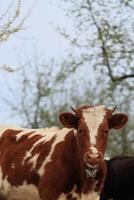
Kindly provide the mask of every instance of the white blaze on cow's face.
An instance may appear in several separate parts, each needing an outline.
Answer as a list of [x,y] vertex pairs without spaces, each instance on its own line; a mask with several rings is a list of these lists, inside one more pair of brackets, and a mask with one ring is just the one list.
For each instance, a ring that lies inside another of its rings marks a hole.
[[104,158],[103,159],[106,148],[108,137],[108,133],[111,128],[117,129],[122,128],[127,121],[127,116],[121,113],[122,114],[116,114],[112,115],[113,111],[114,110],[108,109],[103,105],[97,106],[90,106],[86,105],[80,107],[76,109],[72,109],[74,113],[67,112],[65,113],[61,113],[60,115],[60,119],[63,125],[68,128],[74,128],[77,132],[77,134],[75,134],[77,141],[78,148],[82,155],[84,163],[87,166],[92,165],[92,168],[99,164],[99,163],[103,162]]
[[[102,106],[97,106],[91,107],[87,109],[83,109],[83,116],[84,120],[87,125],[89,131],[89,135],[90,141],[91,146],[95,146],[96,144],[96,139],[99,129],[100,125],[103,123],[104,119],[106,113],[105,106],[101,105]],[[94,148],[92,148],[92,151],[96,152],[96,149]]]

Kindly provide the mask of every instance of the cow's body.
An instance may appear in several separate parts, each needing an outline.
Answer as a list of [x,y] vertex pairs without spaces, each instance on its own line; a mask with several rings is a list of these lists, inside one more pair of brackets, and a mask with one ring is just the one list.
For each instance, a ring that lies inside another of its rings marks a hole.
[[[10,129],[5,127],[5,131],[4,128],[1,133],[0,144],[0,183],[1,199],[16,200],[39,200],[38,189],[40,193],[44,200],[49,199],[65,199],[69,196],[79,196],[76,190],[81,190],[82,182],[81,174],[79,167],[78,169],[79,163],[78,157],[76,160],[76,147],[75,132],[71,130],[65,128],[60,130],[55,128],[49,129],[27,130],[29,129],[14,128]],[[92,195],[97,196],[97,193]]]
[[120,156],[113,158],[108,161],[107,162],[107,177],[105,182],[103,191],[101,195],[101,200],[107,200],[111,199],[118,200],[134,200],[134,156],[128,157],[130,156]]
[[[78,199],[99,200],[99,196],[102,189],[106,173],[106,168],[103,156],[105,151],[108,131],[108,127],[114,127],[119,124],[124,125],[128,119],[125,115],[121,114],[119,119],[119,113],[113,117],[110,110],[106,110],[104,106],[92,107],[87,106],[81,108],[76,111],[75,115],[71,113],[63,113],[60,115],[60,119],[66,128],[61,129],[57,128],[35,129],[29,129],[0,127],[0,200],[46,200],[55,200],[68,199],[73,200]],[[113,123],[115,118],[116,116],[116,123]]]

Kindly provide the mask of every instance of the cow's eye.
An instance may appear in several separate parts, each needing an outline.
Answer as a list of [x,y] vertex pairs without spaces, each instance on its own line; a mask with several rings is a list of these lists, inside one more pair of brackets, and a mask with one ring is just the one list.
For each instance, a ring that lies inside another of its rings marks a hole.
[[107,134],[108,134],[108,130],[105,130],[104,133]]
[[82,134],[83,130],[82,132],[82,129],[78,129],[78,133]]
[[102,136],[104,136],[104,137],[108,135],[108,130],[106,129],[107,130],[102,130]]

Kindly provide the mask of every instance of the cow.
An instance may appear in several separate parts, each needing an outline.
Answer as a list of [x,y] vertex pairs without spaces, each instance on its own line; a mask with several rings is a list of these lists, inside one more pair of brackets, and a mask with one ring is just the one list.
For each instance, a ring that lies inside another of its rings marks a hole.
[[107,161],[106,160],[107,166],[107,175],[104,186],[101,196],[100,200],[107,200],[111,199],[116,200],[125,200],[129,199],[130,200],[134,200],[134,156],[116,156]]
[[78,199],[87,200],[99,200],[101,191],[103,186],[106,174],[106,165],[104,159],[104,155],[108,138],[109,129],[113,128],[118,129],[124,126],[128,119],[126,115],[121,113],[113,114],[113,109],[107,109],[104,105],[92,106],[85,105],[73,110],[73,112],[64,112],[59,115],[59,118],[64,127],[60,129],[61,128],[30,129],[0,126],[0,200],[63,200],[80,200]]

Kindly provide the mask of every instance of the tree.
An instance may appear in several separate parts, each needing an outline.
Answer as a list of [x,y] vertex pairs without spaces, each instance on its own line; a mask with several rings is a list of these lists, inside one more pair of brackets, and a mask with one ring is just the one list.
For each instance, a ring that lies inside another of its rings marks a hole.
[[[63,111],[71,109],[71,106],[75,106],[81,103],[87,102],[91,102],[93,97],[92,93],[86,86],[90,83],[86,83],[82,78],[83,74],[80,75],[78,71],[77,75],[81,79],[77,80],[72,74],[71,68],[67,68],[66,60],[60,63],[59,64],[56,60],[52,59],[48,62],[41,58],[38,53],[35,53],[32,60],[29,62],[26,61],[21,65],[25,67],[19,75],[17,87],[13,88],[9,88],[9,92],[12,97],[7,99],[5,96],[4,102],[5,100],[8,106],[13,110],[14,116],[18,115],[22,120],[22,125],[26,127],[36,128],[39,127],[49,127],[55,125],[60,125],[58,122],[58,114]],[[81,85],[84,89],[85,86],[85,89],[81,90]],[[90,98],[90,100],[87,100],[87,97]],[[88,95],[86,94],[88,89]],[[18,94],[16,98],[16,93]]]
[[[83,103],[100,104],[104,104],[113,106],[117,105],[119,111],[127,112],[130,118],[133,119],[134,113],[133,99],[134,91],[134,77],[133,55],[134,50],[133,27],[133,19],[131,16],[133,12],[133,5],[134,1],[130,1],[126,6],[126,1],[88,0],[72,0],[68,1],[63,1],[63,5],[68,8],[68,12],[69,16],[73,17],[74,21],[75,32],[74,36],[71,35],[64,30],[58,29],[59,32],[67,39],[68,39],[73,50],[65,60],[58,64],[52,62],[45,64],[38,63],[36,58],[32,66],[34,66],[32,79],[28,77],[29,70],[22,75],[21,94],[21,101],[12,107],[22,115],[23,114],[25,120],[24,124],[31,127],[48,126],[55,124],[56,114],[67,107]],[[133,142],[134,138],[133,133],[133,123],[131,119],[126,128],[118,134],[111,134],[108,152],[114,155],[118,152],[118,154],[128,154],[134,151]]]
[[[0,19],[0,43],[5,42],[14,34],[20,31],[24,28],[23,26],[29,15],[31,10],[27,11],[27,13],[22,18],[21,9],[22,0],[12,0],[5,11],[1,14]],[[9,72],[14,72],[13,68],[6,64],[2,66],[1,65],[0,69],[3,69]]]
[[[79,56],[75,56],[73,62],[76,63],[76,69],[85,65],[86,65],[94,70],[96,76],[95,81],[98,86],[98,97],[99,101],[105,104],[109,105],[116,105],[121,110],[128,113],[128,114],[131,120],[134,116],[133,102],[134,88],[134,67],[133,63],[134,57],[134,41],[133,34],[134,32],[133,27],[134,19],[131,17],[134,10],[134,1],[122,1],[90,0],[83,0],[75,1],[77,0],[65,1],[63,0],[63,6],[67,7],[67,16],[74,18],[74,25],[75,29],[76,37],[71,35],[64,30],[59,28],[59,31],[65,38],[69,40],[74,52],[77,52],[79,49]],[[109,148],[109,152],[115,153],[126,154],[133,152],[133,147],[132,142],[134,137],[132,133],[133,127],[134,129],[132,120],[129,121],[128,127],[124,129],[120,135],[111,135]],[[77,66],[77,63],[81,63],[81,64]]]

